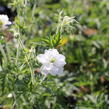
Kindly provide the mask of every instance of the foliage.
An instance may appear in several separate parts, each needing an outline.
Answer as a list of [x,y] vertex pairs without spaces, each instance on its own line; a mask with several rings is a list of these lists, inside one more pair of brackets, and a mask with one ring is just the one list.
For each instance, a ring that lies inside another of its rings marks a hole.
[[[17,10],[17,15],[15,19],[14,23],[8,30],[4,31],[0,30],[0,93],[0,106],[4,107],[8,107],[12,109],[108,109],[109,107],[109,69],[109,31],[109,14],[108,16],[109,8],[109,0],[46,0],[1,0],[6,4],[11,7],[12,10]],[[45,50],[50,48],[57,48],[60,52],[66,56],[66,63],[65,70],[61,76],[53,76],[49,75],[45,78],[41,75],[39,71],[40,65],[37,61],[36,56]],[[73,20],[66,25],[63,21],[65,16],[69,16]],[[12,98],[7,96],[12,93]],[[65,24],[64,26],[60,24]]]

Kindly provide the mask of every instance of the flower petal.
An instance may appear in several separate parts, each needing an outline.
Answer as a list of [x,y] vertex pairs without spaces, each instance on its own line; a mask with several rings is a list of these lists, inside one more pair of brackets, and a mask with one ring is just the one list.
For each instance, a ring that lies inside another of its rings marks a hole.
[[37,57],[38,61],[42,64],[47,64],[48,62],[48,61],[44,54],[39,54]]
[[52,72],[53,66],[52,64],[45,64],[47,65],[42,65],[41,68],[41,73],[45,75],[50,74]]
[[60,54],[56,56],[56,62],[53,64],[59,67],[63,67],[66,63],[65,60],[65,56]]
[[52,64],[48,64],[46,65],[42,65],[41,68],[41,73],[45,75],[49,74],[54,75],[61,75],[59,74],[63,73],[63,67],[57,67]]

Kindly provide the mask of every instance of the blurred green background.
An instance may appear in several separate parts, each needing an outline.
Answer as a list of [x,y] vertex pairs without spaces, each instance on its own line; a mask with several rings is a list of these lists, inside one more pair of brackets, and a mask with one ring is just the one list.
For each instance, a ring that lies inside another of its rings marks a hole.
[[[31,46],[35,46],[37,50],[38,46],[39,45],[33,44],[38,42],[40,38],[41,37],[45,37],[49,35],[50,34],[54,34],[58,20],[57,14],[61,11],[63,11],[65,15],[70,16],[75,16],[75,18],[78,22],[77,24],[71,25],[73,26],[69,30],[65,30],[63,34],[63,41],[61,45],[58,49],[60,49],[62,53],[66,56],[67,65],[65,67],[65,77],[61,78],[60,82],[61,81],[67,81],[67,85],[65,89],[66,95],[66,97],[62,96],[61,97],[57,96],[58,100],[60,101],[59,104],[63,105],[62,107],[58,106],[52,109],[109,109],[109,0],[9,0],[4,0],[3,2],[9,6],[14,10],[15,8],[17,11],[17,15],[15,19],[16,24],[20,26],[20,30],[19,30],[22,35],[22,39],[25,41],[25,45],[29,47]],[[38,52],[41,51],[39,47]],[[13,28],[15,28],[14,26],[13,24]],[[38,109],[40,108],[36,108],[34,109]],[[0,99],[2,102],[1,98]],[[22,108],[25,109],[27,108]]]

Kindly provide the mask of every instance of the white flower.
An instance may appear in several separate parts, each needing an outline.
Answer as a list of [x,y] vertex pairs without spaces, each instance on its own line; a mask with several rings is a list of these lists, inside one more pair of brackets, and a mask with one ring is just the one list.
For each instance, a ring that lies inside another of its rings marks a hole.
[[8,16],[6,15],[0,15],[0,24],[2,24],[2,28],[5,29],[7,28],[7,26],[12,24],[11,20],[10,22]]
[[59,54],[59,52],[55,49],[48,49],[50,50],[45,50],[45,53],[43,54],[39,54],[37,57],[38,61],[42,64],[41,69],[41,73],[45,75],[49,74],[54,75],[58,75],[62,73],[63,72],[63,68],[66,63],[65,60],[65,56],[61,54]]

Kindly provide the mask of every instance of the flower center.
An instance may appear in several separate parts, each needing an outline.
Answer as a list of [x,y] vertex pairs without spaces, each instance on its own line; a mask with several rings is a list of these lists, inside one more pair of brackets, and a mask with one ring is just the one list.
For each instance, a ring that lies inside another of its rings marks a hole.
[[49,61],[52,63],[54,63],[56,60],[57,59],[53,58]]

